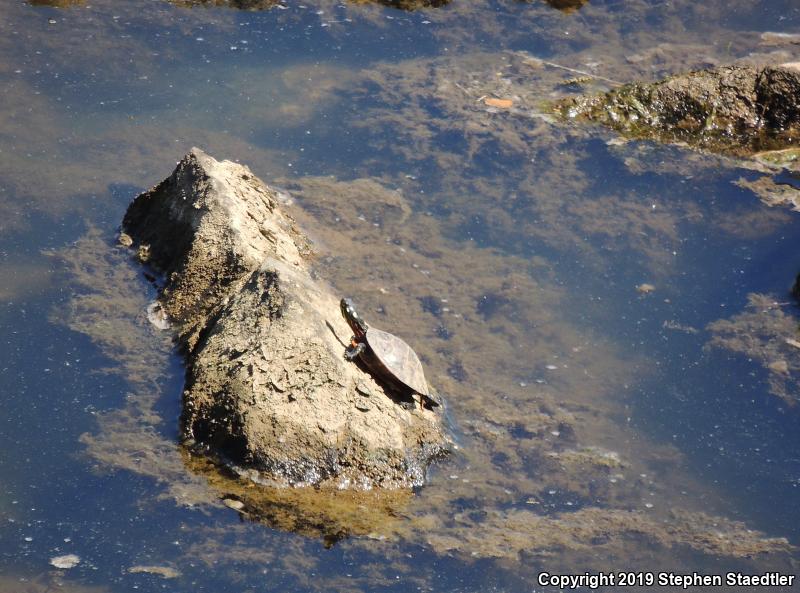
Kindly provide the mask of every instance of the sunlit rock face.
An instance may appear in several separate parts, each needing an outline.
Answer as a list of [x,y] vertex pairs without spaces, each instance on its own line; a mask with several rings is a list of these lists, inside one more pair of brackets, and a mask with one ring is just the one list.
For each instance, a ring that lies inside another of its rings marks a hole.
[[278,195],[243,166],[227,161],[219,162],[195,148],[164,182],[137,197],[125,215],[124,226],[139,257],[164,274],[165,282],[158,302],[165,317],[175,328],[188,365],[182,421],[183,439],[258,482],[297,485],[330,485],[340,489],[404,488],[423,484],[427,465],[448,448],[440,410],[405,406],[385,392],[382,380],[343,358],[344,346],[352,334],[340,314],[338,295],[310,274],[308,241],[289,217],[280,211]]

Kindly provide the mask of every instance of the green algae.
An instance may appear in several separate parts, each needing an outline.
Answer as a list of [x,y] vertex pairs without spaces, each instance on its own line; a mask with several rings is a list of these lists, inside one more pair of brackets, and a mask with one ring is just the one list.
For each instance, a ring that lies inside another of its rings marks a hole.
[[787,309],[791,304],[783,302],[771,295],[751,293],[743,310],[729,317],[714,321],[707,326],[712,335],[706,345],[706,349],[720,349],[738,353],[758,363],[767,372],[769,393],[778,397],[788,405],[795,406],[799,403],[797,394],[800,390],[800,385],[797,378],[800,367],[797,355],[800,348],[800,334],[796,317],[790,314]]
[[[211,6],[232,8],[242,10],[268,10],[284,4],[279,0],[167,0],[175,5],[183,7],[206,7]],[[448,5],[452,0],[347,0],[353,4],[377,4],[408,11],[442,7]]]
[[66,8],[86,5],[86,0],[26,0],[31,6],[48,6],[58,8]]
[[346,538],[357,536],[367,536],[372,539],[384,539],[395,536],[401,521],[414,495],[410,490],[376,490],[362,491],[327,488],[295,488],[275,487],[254,482],[248,478],[246,472],[240,476],[228,470],[221,464],[215,463],[205,456],[196,456],[184,450],[184,462],[190,471],[204,477],[219,500],[239,514],[242,519],[263,524],[272,528],[321,540],[328,546]]
[[782,149],[764,151],[762,152],[757,152],[752,156],[757,161],[762,162],[772,167],[800,170],[800,148],[794,147]]

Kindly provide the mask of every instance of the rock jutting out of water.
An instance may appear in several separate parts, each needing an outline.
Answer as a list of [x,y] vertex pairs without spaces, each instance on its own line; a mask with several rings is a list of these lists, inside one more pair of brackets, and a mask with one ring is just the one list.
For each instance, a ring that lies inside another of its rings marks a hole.
[[[329,288],[310,276],[308,242],[291,219],[280,211],[276,194],[245,167],[228,161],[219,162],[194,148],[164,182],[135,198],[124,219],[124,229],[132,238],[135,253],[147,252],[147,263],[164,274],[165,284],[158,299],[164,313],[176,329],[179,343],[187,358],[187,372],[181,430],[185,440],[229,463],[234,469],[258,482],[298,485],[327,485],[345,489],[402,488],[423,484],[426,466],[449,448],[440,410],[406,409],[387,396],[374,378],[343,358],[344,344],[351,334],[339,311],[338,299]],[[369,406],[357,406],[365,386],[370,391]]]
[[555,109],[566,117],[600,122],[626,135],[639,138],[653,138],[670,142],[682,142],[716,152],[744,156],[796,147],[800,141],[800,66],[795,62],[772,67],[730,66],[692,72],[653,83],[632,83],[600,95],[571,98],[559,102]]

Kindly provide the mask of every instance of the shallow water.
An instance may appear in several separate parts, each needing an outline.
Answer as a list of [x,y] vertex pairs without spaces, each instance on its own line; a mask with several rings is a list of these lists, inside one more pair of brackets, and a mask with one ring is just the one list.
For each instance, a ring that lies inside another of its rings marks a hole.
[[[550,591],[536,582],[540,571],[796,572],[800,539],[800,439],[798,307],[788,292],[800,267],[796,212],[763,204],[749,183],[769,175],[740,162],[649,143],[621,143],[611,132],[555,124],[542,114],[542,102],[577,91],[719,63],[796,61],[799,46],[762,38],[762,32],[796,32],[800,16],[793,2],[592,2],[566,13],[541,2],[475,1],[411,12],[370,4],[319,1],[260,11],[178,6],[162,0],[86,3],[8,2],[0,20],[0,235],[3,425],[0,436],[0,590],[149,591],[349,590]],[[155,290],[113,240],[126,206],[136,194],[163,179],[193,144],[219,159],[239,160],[293,196],[289,209],[316,242],[319,273],[357,299],[367,318],[414,343],[432,383],[446,395],[459,452],[431,470],[429,484],[386,516],[330,546],[315,530],[288,531],[280,519],[246,522],[218,501],[241,486],[219,480],[180,453],[176,439],[183,371],[167,337],[148,325],[144,311]],[[81,557],[77,567],[57,571],[48,562],[65,553]],[[515,99],[510,111],[487,109],[485,95]],[[129,570],[140,565],[178,570],[173,578]],[[575,83],[576,70],[603,77]]]

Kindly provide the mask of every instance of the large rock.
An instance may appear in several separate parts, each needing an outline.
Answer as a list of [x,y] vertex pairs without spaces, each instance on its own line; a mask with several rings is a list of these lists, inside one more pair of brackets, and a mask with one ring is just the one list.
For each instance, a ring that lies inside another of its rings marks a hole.
[[310,274],[308,242],[290,218],[279,209],[278,195],[243,166],[227,161],[219,162],[194,148],[164,182],[135,198],[122,224],[139,256],[165,275],[159,303],[164,315],[174,326],[188,365],[181,428],[184,437],[258,480],[297,485],[313,484],[366,489],[407,487],[422,484],[428,463],[448,448],[440,409],[406,409],[388,396],[373,377],[343,358],[344,344],[352,334],[339,313],[338,295]]
[[800,68],[795,62],[773,67],[728,66],[688,73],[652,83],[632,83],[598,96],[584,96],[561,101],[556,109],[567,117],[585,119],[600,122],[632,137],[651,138],[672,142],[677,141],[717,152],[746,155],[765,150],[774,150],[796,147],[800,141]]

